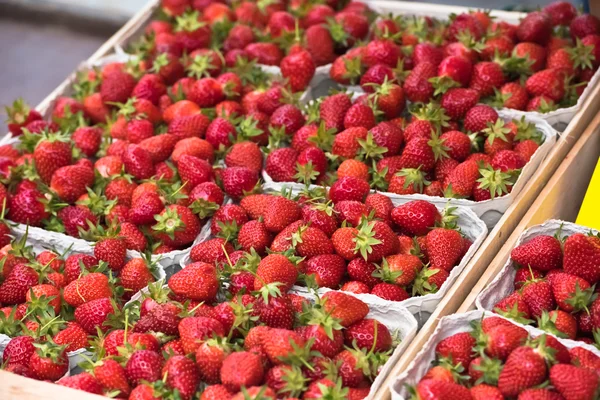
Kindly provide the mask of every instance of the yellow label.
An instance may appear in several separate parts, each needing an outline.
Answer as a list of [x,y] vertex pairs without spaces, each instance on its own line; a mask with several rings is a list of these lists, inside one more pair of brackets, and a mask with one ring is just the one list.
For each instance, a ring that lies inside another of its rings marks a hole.
[[600,230],[600,213],[599,209],[600,201],[600,160],[596,165],[595,170],[589,185],[576,221],[576,223],[582,225],[599,230]]

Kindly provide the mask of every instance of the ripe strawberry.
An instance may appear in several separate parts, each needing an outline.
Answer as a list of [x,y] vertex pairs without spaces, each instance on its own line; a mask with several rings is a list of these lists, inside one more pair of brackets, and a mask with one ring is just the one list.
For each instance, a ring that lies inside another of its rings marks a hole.
[[257,174],[255,171],[245,167],[229,167],[222,170],[221,178],[225,192],[232,198],[240,198],[246,193],[252,191],[256,185],[259,179]]
[[[267,326],[272,328],[291,329],[294,323],[294,306],[289,295],[284,294],[281,296],[268,296],[267,300],[264,299],[258,300],[254,303],[254,311],[258,314],[259,320]],[[245,348],[250,349],[251,341]]]
[[325,123],[326,129],[331,129],[333,128],[340,132],[344,129],[344,117],[347,111],[352,105],[350,98],[346,93],[339,93],[325,98],[319,107],[320,117]]
[[477,105],[469,110],[465,115],[464,124],[464,128],[469,132],[480,132],[487,128],[488,124],[494,124],[498,119],[498,115],[496,111],[491,107],[486,105]]
[[223,337],[225,334],[225,330],[222,324],[218,321],[212,318],[206,317],[186,317],[181,320],[178,327],[180,337],[183,348],[186,353],[195,353],[202,341],[212,336],[215,337]]
[[356,345],[360,348],[368,350],[374,349],[375,352],[381,352],[388,351],[392,346],[392,337],[387,327],[377,320],[366,318],[348,327],[344,332],[344,339],[347,346],[353,346],[354,341],[356,341]]
[[551,284],[544,280],[532,281],[525,285],[522,290],[522,296],[529,309],[532,316],[536,317],[540,317],[543,311],[549,311],[555,308],[555,301],[552,294]]
[[293,148],[286,147],[274,150],[268,156],[266,160],[265,171],[275,182],[286,182],[295,181],[296,169],[296,161],[298,154]]
[[427,61],[424,61],[415,66],[415,67],[407,77],[403,84],[403,88],[407,99],[412,102],[427,102],[434,96],[434,86],[428,81],[437,75],[437,69],[435,65]]
[[[368,106],[360,103],[356,103],[349,108],[344,118],[344,127],[345,129],[361,127],[368,130],[374,127],[376,123],[374,114],[372,109]],[[336,143],[334,140],[334,149]]]
[[103,102],[126,103],[136,85],[136,81],[134,77],[128,73],[121,70],[115,70],[104,76],[100,88],[100,94]]
[[302,51],[290,54],[283,58],[280,65],[282,76],[288,79],[290,85],[293,92],[302,91],[306,89],[315,73],[316,67],[311,55],[308,51]]
[[64,166],[66,166],[72,163],[71,147],[64,136],[53,134],[48,135],[44,135],[35,148],[33,152],[33,160],[35,163],[36,169],[43,182],[49,183],[55,171]]
[[562,25],[566,26],[577,16],[577,11],[575,7],[570,3],[566,1],[562,1],[558,0],[551,3],[543,7],[543,11],[550,16],[551,21],[553,26]]
[[289,104],[284,104],[277,108],[272,114],[270,119],[270,123],[273,127],[278,128],[284,127],[284,130],[287,135],[292,135],[302,127],[305,123],[305,119],[300,110],[296,106]]
[[88,157],[94,157],[100,146],[102,137],[102,129],[95,127],[80,127],[73,132],[72,139],[76,147],[80,150]]
[[436,353],[440,356],[452,359],[453,364],[462,364],[463,367],[468,366],[473,358],[472,352],[472,348],[475,344],[475,340],[470,333],[465,332],[461,333],[458,333],[448,337],[439,342],[436,346]]
[[355,297],[344,293],[331,291],[326,293],[322,296],[323,308],[335,318],[340,320],[340,324],[345,327],[348,327],[365,318],[369,312],[369,308],[367,304]]
[[269,207],[265,210],[264,219],[265,226],[268,231],[275,233],[280,232],[290,224],[302,218],[300,209],[297,203],[289,199],[282,197],[274,197],[270,202]]
[[296,281],[298,273],[296,268],[285,256],[278,254],[270,254],[261,260],[256,272],[256,278],[254,284],[254,289],[258,290],[266,284],[275,283],[280,283],[279,288],[282,293],[287,292],[293,285]]
[[263,380],[264,374],[264,369],[259,355],[249,352],[242,351],[231,353],[223,362],[220,373],[221,382],[229,391],[234,392],[239,391],[241,387],[249,387],[260,384]]
[[528,78],[525,84],[527,90],[532,97],[537,96],[544,96],[554,101],[561,101],[565,94],[564,80],[559,70],[551,69],[545,69],[534,74]]
[[271,233],[266,228],[263,222],[255,220],[245,223],[240,230],[237,239],[242,249],[248,252],[253,249],[259,254],[261,255],[265,253],[267,247],[269,247],[273,238]]
[[[315,65],[318,66],[329,64],[335,59],[334,44],[333,40],[329,31],[326,27],[318,23],[314,23],[309,26],[304,33],[305,45],[306,49],[314,61]],[[311,17],[311,12],[315,12],[314,8],[322,8],[327,7],[329,11],[334,12],[325,5],[316,5],[309,13],[306,17],[307,19]]]
[[94,256],[99,260],[107,262],[110,269],[117,271],[121,270],[125,263],[126,251],[127,250],[123,239],[119,238],[108,237],[98,241],[95,245],[94,250]]
[[142,289],[155,280],[151,268],[145,260],[141,258],[134,258],[125,264],[119,275],[121,284],[125,290],[135,293]]
[[581,277],[590,283],[596,283],[600,278],[600,269],[598,268],[600,256],[600,248],[597,241],[593,240],[582,234],[575,234],[568,237],[564,243],[563,267],[565,272],[571,274]]
[[280,49],[275,43],[263,42],[255,42],[248,45],[244,48],[244,51],[250,60],[256,60],[258,64],[269,65],[275,66],[280,64],[284,55]]
[[528,241],[514,248],[511,253],[511,259],[525,268],[530,267],[542,271],[548,271],[561,268],[562,264],[562,251],[560,243],[556,238],[546,235],[541,235],[535,237]]
[[142,381],[155,382],[161,378],[161,370],[163,366],[163,358],[157,353],[150,350],[138,350],[133,352],[127,361],[125,368],[125,374],[130,383],[135,386],[139,385]]
[[599,385],[598,377],[596,373],[585,368],[570,365],[561,364],[550,367],[550,381],[555,388],[567,399],[592,399]]
[[128,395],[131,390],[125,373],[125,369],[116,361],[109,358],[105,358],[96,365],[94,366],[93,373],[96,378],[106,390],[118,390],[123,395]]
[[456,383],[432,379],[423,379],[415,386],[415,391],[419,399],[431,399],[433,398],[441,400],[459,400],[467,398],[472,398],[469,389]]
[[481,96],[488,96],[493,94],[495,89],[499,89],[505,82],[505,77],[500,65],[494,62],[480,62],[474,65],[471,79],[469,87],[479,92]]
[[74,280],[65,287],[63,295],[65,302],[74,307],[80,306],[82,304],[93,300],[107,297],[111,297],[112,292],[107,276],[101,273],[90,273]]
[[79,165],[67,165],[56,170],[54,173],[50,182],[50,187],[60,198],[62,200],[68,203],[73,203],[82,195],[86,194],[87,188],[92,186],[94,182],[94,174],[91,168]]
[[36,110],[32,109],[20,98],[13,102],[12,107],[6,107],[6,113],[8,117],[7,123],[9,130],[13,136],[18,136],[23,133],[22,128],[27,126],[30,123],[34,121],[42,120],[41,114]]
[[215,298],[219,285],[216,274],[216,270],[213,265],[202,262],[197,262],[190,264],[180,271],[174,274],[169,280],[168,284],[170,289],[176,294],[192,300],[203,301],[210,301]]
[[32,354],[36,351],[34,344],[34,338],[30,336],[17,336],[9,341],[6,346],[3,353],[2,361],[8,365],[15,364],[28,365]]
[[194,241],[200,232],[201,226],[199,218],[188,208],[180,205],[169,205],[162,211],[160,215],[156,216],[157,224],[152,227],[155,232],[156,237],[165,245],[176,247],[180,247],[188,245]]
[[452,158],[460,162],[464,161],[471,153],[471,142],[469,136],[459,131],[451,130],[453,131],[448,131],[442,134],[439,139],[443,141],[443,145],[447,150],[447,154]]
[[424,62],[428,62],[432,64],[436,67],[438,67],[444,57],[443,52],[441,48],[431,43],[424,42],[422,43],[417,43],[414,47],[412,58],[413,59],[414,67]]
[[459,88],[451,88],[442,95],[441,102],[442,107],[445,109],[447,115],[453,119],[458,120],[465,116],[465,114],[479,102],[479,97],[480,95],[478,91],[473,89]]
[[544,45],[546,44],[550,37],[552,32],[552,23],[550,17],[545,12],[533,12],[528,14],[520,23],[517,30],[517,36],[520,42],[532,42]]
[[305,273],[308,275],[313,275],[318,286],[319,287],[326,287],[334,289],[339,286],[346,271],[346,263],[344,259],[338,255],[334,254],[323,254],[321,255],[317,255],[308,259],[307,265]]
[[75,311],[75,319],[80,326],[89,334],[93,334],[97,333],[97,328],[104,332],[105,332],[110,328],[104,324],[110,314],[115,313],[115,307],[109,298],[102,298],[89,301],[77,307]]
[[406,290],[394,284],[387,283],[379,283],[372,288],[370,293],[388,301],[404,301],[410,297]]
[[588,14],[583,14],[576,17],[571,21],[570,27],[570,31],[572,39],[578,38],[582,39],[589,35],[596,35],[600,34],[600,20],[595,16]]
[[25,264],[18,264],[13,267],[11,272],[0,286],[0,302],[4,305],[10,305],[24,303],[26,300],[27,293],[31,287],[38,284],[38,274],[30,267]]
[[455,17],[448,28],[447,34],[451,40],[452,39],[457,40],[457,35],[463,32],[468,32],[471,36],[477,40],[484,34],[485,28],[481,24],[480,20],[474,15],[469,13],[462,13]]
[[177,390],[182,399],[190,400],[196,392],[198,384],[200,383],[200,377],[195,364],[192,360],[184,356],[179,356],[175,355],[168,359],[162,369],[162,373],[166,378],[167,385],[176,390]]
[[229,167],[246,167],[254,171],[259,172],[262,170],[263,162],[263,156],[258,145],[252,142],[241,142],[233,145],[225,157],[225,164]]
[[56,384],[63,386],[68,387],[90,393],[97,394],[103,394],[103,388],[99,381],[91,374],[86,372],[76,375],[70,376],[66,376],[58,380]]
[[520,169],[525,165],[525,161],[524,161],[519,154],[511,150],[502,150],[495,153],[492,160],[491,165],[494,169],[498,169],[503,172],[512,171]]
[[39,344],[35,344],[36,350],[31,356],[28,365],[32,373],[37,379],[55,381],[59,379],[68,372],[68,360],[66,352],[63,347],[49,342],[50,343]]
[[500,374],[498,381],[498,386],[504,396],[515,396],[522,391],[537,385],[544,381],[547,371],[546,365],[544,360],[532,347],[522,346],[514,350],[509,356],[503,369]]

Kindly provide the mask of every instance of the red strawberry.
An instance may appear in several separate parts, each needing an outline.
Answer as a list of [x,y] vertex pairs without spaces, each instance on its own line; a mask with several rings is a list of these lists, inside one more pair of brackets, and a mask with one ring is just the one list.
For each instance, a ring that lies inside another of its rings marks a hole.
[[180,322],[178,328],[182,346],[186,353],[195,353],[202,342],[202,341],[211,337],[222,337],[226,334],[223,325],[218,321],[212,318],[206,317],[185,317]]
[[560,243],[556,238],[546,235],[539,235],[513,249],[511,253],[511,259],[525,268],[530,267],[542,271],[549,271],[553,269],[558,269],[562,267],[562,251]]
[[59,379],[68,372],[69,367],[68,358],[64,347],[54,344],[50,343],[39,344],[35,344],[36,350],[31,356],[28,365],[32,373],[37,379],[55,381]]
[[272,151],[267,158],[265,168],[266,173],[276,182],[295,181],[296,169],[296,161],[298,154],[293,148],[283,148]]
[[331,129],[333,128],[340,132],[344,129],[344,117],[347,111],[352,105],[350,98],[346,93],[340,93],[325,98],[319,107],[321,120],[323,120],[327,129]]
[[200,383],[200,377],[195,364],[192,360],[184,356],[179,356],[175,355],[167,360],[162,369],[162,374],[166,376],[166,384],[172,388],[177,390],[182,399],[191,399],[196,392],[198,384]]
[[560,71],[555,69],[545,69],[534,74],[528,78],[525,84],[527,90],[532,97],[537,96],[543,96],[554,101],[559,101],[565,96],[564,80]]
[[283,293],[288,291],[296,281],[298,272],[296,268],[285,256],[278,254],[270,254],[261,261],[255,274],[257,274],[254,285],[254,289],[258,290],[266,284],[275,283],[280,283],[279,289]]
[[353,346],[354,341],[356,341],[356,345],[360,348],[368,350],[374,349],[375,352],[383,352],[389,350],[392,346],[392,338],[387,327],[378,321],[366,318],[348,327],[344,332],[344,339],[347,346]]
[[369,312],[369,308],[367,304],[353,296],[339,292],[330,291],[322,296],[323,306],[326,311],[333,317],[340,320],[340,324],[345,327],[348,327],[365,318]]
[[161,371],[163,364],[163,358],[157,353],[150,350],[136,350],[129,358],[125,366],[125,373],[127,378],[131,383],[133,385],[138,386],[142,381],[155,382],[161,378]]
[[548,42],[552,32],[552,23],[548,15],[543,12],[533,12],[526,15],[526,17],[521,21],[517,30],[517,36],[520,42],[532,42],[544,45]]
[[106,390],[117,390],[124,395],[128,395],[131,390],[125,373],[125,369],[116,361],[109,358],[105,358],[96,365],[93,371],[94,375]]
[[488,96],[494,94],[494,89],[499,89],[505,82],[505,77],[500,65],[494,62],[479,62],[473,66],[473,72],[469,86],[470,88],[478,91],[481,96]]
[[187,207],[179,205],[168,205],[156,218],[157,224],[152,227],[155,232],[157,238],[165,245],[176,247],[180,247],[191,244],[196,238],[200,232],[201,226],[199,218]]
[[243,352],[233,352],[223,361],[223,365],[220,373],[221,377],[221,381],[228,391],[235,392],[239,391],[241,387],[249,387],[260,384],[263,381],[264,371],[260,357],[254,353],[242,351]]
[[34,344],[34,338],[30,336],[17,336],[9,341],[6,346],[3,353],[2,361],[8,365],[15,364],[28,365],[32,354],[36,351]]
[[419,399],[456,400],[462,400],[472,398],[469,389],[456,383],[432,379],[424,379],[417,384],[415,391]]
[[315,73],[316,67],[311,55],[308,51],[301,51],[293,54],[289,54],[281,60],[280,66],[283,77],[288,79],[293,92],[302,91],[306,89]]
[[599,379],[596,373],[585,368],[570,365],[558,364],[551,367],[549,376],[551,384],[567,399],[591,399],[594,397],[599,385]]
[[64,166],[66,166],[72,163],[71,147],[63,135],[55,134],[51,134],[49,135],[43,135],[41,140],[38,143],[33,152],[33,160],[35,163],[35,167],[43,182],[49,183],[55,171]]
[[523,299],[527,305],[533,317],[540,317],[543,311],[548,311],[555,308],[555,301],[552,294],[551,284],[544,280],[532,281],[523,286],[522,293]]
[[575,234],[568,237],[564,244],[564,255],[563,264],[565,272],[578,276],[591,283],[597,283],[600,279],[600,248],[597,241],[593,240],[582,234]]
[[75,319],[80,326],[89,334],[95,334],[98,329],[105,332],[110,328],[104,324],[109,315],[115,313],[115,307],[109,298],[102,298],[87,302],[76,308],[75,313]]
[[451,88],[442,95],[441,104],[445,110],[447,115],[451,117],[452,119],[457,120],[461,118],[473,107],[478,103],[480,94],[477,90],[462,88]]
[[267,247],[269,247],[272,241],[272,234],[269,232],[261,221],[254,220],[246,223],[240,229],[237,240],[243,250],[249,252],[252,248],[259,254],[264,254]]
[[516,349],[510,354],[498,379],[498,386],[504,396],[515,396],[522,391],[537,385],[544,381],[547,371],[546,365],[544,360],[532,347],[522,346]]
[[170,289],[176,294],[192,300],[203,301],[210,301],[215,298],[219,285],[216,274],[216,270],[213,265],[202,262],[197,262],[190,264],[180,271],[174,274],[169,280],[168,284]]
[[100,88],[100,93],[102,100],[106,103],[110,102],[121,103],[126,103],[136,85],[136,79],[128,73],[121,70],[115,70],[104,76]]
[[72,306],[75,307],[92,300],[103,298],[110,297],[112,293],[107,276],[101,273],[89,273],[91,274],[84,275],[73,281],[66,286],[63,294],[65,301]]
[[443,184],[444,190],[449,192],[453,195],[466,198],[470,197],[472,195],[474,186],[477,180],[480,176],[479,168],[476,162],[472,160],[467,160],[456,166],[446,177]]
[[315,279],[316,283],[319,287],[326,287],[334,289],[339,286],[346,271],[346,263],[344,259],[338,255],[334,254],[325,254],[312,257],[308,260],[305,273],[308,275],[313,275]]
[[269,207],[265,210],[264,219],[265,227],[271,232],[277,233],[281,231],[291,223],[301,219],[301,212],[298,204],[291,200],[283,197],[274,197],[270,202]]
[[103,388],[99,381],[91,374],[86,372],[76,375],[63,377],[55,383],[62,386],[68,387],[90,393],[97,394],[103,394]]
[[25,264],[17,264],[0,286],[0,302],[4,305],[10,305],[24,303],[26,300],[27,293],[31,287],[38,284],[38,274],[30,267]]
[[418,64],[410,73],[404,82],[403,87],[405,93],[408,100],[412,102],[427,102],[434,96],[434,87],[428,80],[436,76],[437,70],[436,65],[426,61]]

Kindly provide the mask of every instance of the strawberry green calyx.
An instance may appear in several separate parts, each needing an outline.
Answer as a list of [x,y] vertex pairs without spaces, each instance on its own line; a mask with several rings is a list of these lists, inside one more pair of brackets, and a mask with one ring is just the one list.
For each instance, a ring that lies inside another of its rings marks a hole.
[[380,240],[375,238],[375,234],[374,230],[375,222],[369,222],[368,219],[362,219],[357,235],[352,239],[355,244],[354,253],[356,254],[360,253],[361,256],[366,260],[369,254],[373,253],[373,246],[383,243]]
[[404,168],[397,172],[395,176],[401,176],[405,178],[403,186],[404,190],[405,189],[412,185],[414,191],[418,193],[423,193],[423,189],[424,185],[429,185],[430,183],[425,177],[425,173],[419,168],[416,169],[412,168]]
[[346,71],[342,74],[342,78],[349,81],[350,84],[353,85],[357,84],[358,81],[363,72],[362,67],[362,59],[360,56],[352,57],[343,57],[344,66]]
[[43,343],[34,343],[33,345],[36,349],[37,354],[42,358],[49,359],[54,363],[63,363],[64,361],[62,358],[67,347],[67,345],[58,345],[51,339],[49,339]]
[[307,361],[316,356],[320,356],[320,353],[312,350],[311,349],[315,339],[311,338],[307,341],[305,345],[300,346],[290,337],[289,342],[292,350],[285,355],[278,358],[286,364],[299,367],[304,367],[310,370],[310,371],[314,371],[314,367]]
[[481,362],[477,365],[473,366],[474,370],[481,372],[483,375],[476,382],[476,384],[480,384],[485,383],[485,384],[497,386],[498,379],[503,366],[501,361],[496,358],[491,358],[485,355],[481,355]]
[[5,106],[5,111],[8,118],[6,123],[11,124],[24,124],[28,117],[31,110],[30,106],[21,98],[19,98],[13,102],[12,106]]
[[327,27],[330,33],[332,38],[335,42],[344,46],[348,46],[348,41],[349,35],[344,29],[343,25],[332,18],[327,18]]
[[0,312],[0,334],[6,335],[10,337],[14,337],[18,336],[21,332],[24,326],[19,319],[16,318],[17,307],[13,307],[10,313],[7,316],[4,312]]
[[539,328],[560,338],[568,339],[569,338],[567,334],[559,330],[556,326],[556,321],[558,314],[554,313],[551,317],[547,311],[543,311],[542,316],[537,318],[537,324]]
[[488,122],[487,127],[481,132],[487,137],[486,139],[491,146],[495,139],[499,139],[505,142],[509,142],[507,136],[505,135],[511,132],[510,128],[506,128],[504,120],[498,118],[495,123]]
[[495,108],[503,108],[506,102],[511,98],[513,94],[509,92],[503,94],[498,88],[494,88],[494,95],[490,97],[483,99],[482,102]]
[[161,53],[155,57],[151,68],[150,67],[150,72],[157,74],[159,73],[162,68],[167,66],[169,63],[168,53]]
[[493,312],[522,324],[527,325],[533,322],[531,319],[526,318],[525,314],[518,309],[518,305],[516,303],[507,310],[503,310],[499,308],[494,308]]
[[323,327],[324,330],[329,339],[334,339],[333,332],[335,330],[342,330],[343,326],[341,325],[339,320],[331,315],[331,313],[326,311],[325,308],[320,305],[316,306],[307,307],[303,312],[300,317],[301,321],[306,325],[317,325]]
[[373,272],[372,276],[380,279],[385,282],[390,283],[396,283],[397,279],[403,275],[403,270],[395,271],[390,270],[388,262],[386,258],[384,258],[381,263],[381,265],[376,265],[376,271]]
[[569,48],[566,50],[570,57],[573,62],[573,67],[576,69],[593,69],[593,61],[595,61],[594,50],[594,45],[584,45],[580,38],[576,38],[576,43],[575,47]]
[[318,128],[315,136],[310,136],[308,139],[309,142],[314,144],[321,149],[326,152],[330,152],[332,148],[333,142],[335,137],[336,129],[334,128],[327,129],[324,121],[321,121]]
[[349,388],[343,387],[341,379],[337,379],[335,385],[336,386],[328,386],[322,383],[320,383],[317,385],[321,393],[321,397],[319,397],[323,400],[344,400],[348,398]]
[[412,296],[419,295],[424,295],[434,293],[436,293],[439,289],[436,284],[429,283],[429,278],[437,274],[441,270],[437,269],[433,269],[426,266],[418,272],[413,284],[412,291]]
[[575,282],[575,292],[570,294],[570,297],[566,301],[566,303],[573,307],[573,312],[585,311],[589,313],[588,306],[596,299],[598,295],[595,291],[595,285],[592,286],[584,290],[580,289],[579,282]]
[[449,90],[450,88],[461,87],[460,83],[457,82],[453,79],[446,75],[442,75],[444,76],[439,76],[431,78],[428,80],[433,86],[435,90],[434,95],[435,96],[443,94]]
[[170,288],[166,285],[164,279],[148,284],[148,292],[142,293],[142,299],[149,298],[160,304],[164,304],[170,301],[169,295],[170,297],[171,292]]
[[513,120],[517,127],[517,132],[514,139],[517,141],[532,140],[538,144],[542,144],[544,138],[542,134],[538,131],[534,123],[529,122],[525,120],[525,116],[522,116],[520,120]]
[[431,138],[428,142],[428,144],[431,148],[434,154],[435,161],[439,161],[443,158],[449,158],[447,151],[450,149],[444,145],[445,139],[440,138],[440,137],[435,131],[431,131]]
[[[253,314],[252,304],[244,305],[242,304],[241,297],[234,301],[230,302],[229,304],[233,312],[234,320],[231,328],[227,336],[227,339],[231,339],[236,332],[241,333],[245,336],[250,329],[255,324],[259,317]],[[223,342],[224,338],[221,338],[221,342]]]
[[189,11],[180,16],[176,17],[176,21],[175,32],[181,32],[183,31],[188,32],[192,32],[197,30],[205,26],[206,24],[200,21],[200,16],[199,11],[195,10],[196,11]]
[[306,116],[306,124],[312,124],[317,123],[320,119],[320,106],[323,99],[319,97],[318,99],[308,102],[304,107],[303,111]]
[[371,132],[370,131],[365,139],[356,139],[361,148],[359,152],[360,158],[366,160],[377,160],[381,159],[388,150],[387,148],[379,146],[375,141]]
[[269,134],[268,145],[267,149],[274,149],[282,147],[287,141],[289,137],[285,131],[285,127],[284,125],[277,127],[273,126],[269,126]]
[[297,181],[302,183],[306,185],[310,185],[312,183],[316,182],[321,172],[315,170],[312,161],[307,162],[309,163],[304,164],[296,163],[296,167],[297,173],[293,176]]
[[166,208],[162,214],[154,216],[157,223],[151,228],[155,231],[167,234],[173,241],[176,233],[185,229],[185,224],[177,212],[176,208]]
[[189,207],[193,213],[197,214],[200,219],[204,219],[209,217],[213,215],[220,207],[217,203],[205,200],[206,199],[196,199]]
[[187,76],[198,79],[210,76],[210,70],[215,69],[215,65],[211,64],[211,58],[207,55],[196,55],[189,63],[186,68]]
[[266,86],[268,80],[268,76],[261,68],[257,66],[257,60],[249,60],[243,57],[237,56],[236,62],[234,66],[231,70],[240,78],[244,86],[249,85],[256,87]]
[[298,397],[304,392],[309,381],[303,374],[301,369],[297,366],[289,366],[284,368],[282,379],[285,383],[284,387],[280,390],[279,394],[283,394],[287,397]]
[[375,161],[373,161],[373,166],[369,170],[370,176],[372,177],[370,186],[375,189],[382,191],[387,191],[389,184],[388,180],[386,178],[388,171],[388,167],[384,167],[383,169],[378,169]]
[[436,132],[440,132],[442,127],[447,127],[451,118],[446,114],[444,109],[438,104],[433,102],[431,102],[425,105],[421,104],[414,104],[411,108],[411,114],[417,119],[421,120],[425,120],[431,122],[436,130]]
[[112,200],[108,200],[102,193],[100,189],[93,190],[88,187],[87,190],[87,197],[83,199],[76,202],[76,204],[87,207],[93,214],[98,215],[103,215],[107,209],[112,209],[117,203],[116,199]]
[[[459,230],[458,225],[458,221],[459,217],[455,213],[458,207],[454,206],[450,206],[450,202],[447,202],[444,208],[441,212],[441,218],[440,222],[436,222],[436,227],[439,227],[449,229]],[[418,241],[417,246],[418,248]]]
[[488,190],[492,199],[502,196],[510,191],[507,188],[514,185],[514,178],[512,174],[506,173],[499,170],[495,170],[490,166],[488,166],[479,170],[482,177],[476,180],[479,182],[478,188]]
[[278,287],[282,285],[280,282],[275,282],[273,283],[264,284],[258,291],[258,295],[263,298],[262,299],[265,304],[268,304],[271,297],[281,297],[282,295],[281,291]]
[[526,345],[532,347],[536,352],[539,355],[545,359],[547,363],[552,364],[557,363],[556,354],[557,350],[551,347],[546,344],[547,339],[547,335],[544,334],[526,342]]

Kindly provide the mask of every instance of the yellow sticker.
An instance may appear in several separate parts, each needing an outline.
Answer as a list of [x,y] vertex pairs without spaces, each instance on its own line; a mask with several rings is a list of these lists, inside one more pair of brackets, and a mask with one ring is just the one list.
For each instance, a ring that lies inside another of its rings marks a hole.
[[599,159],[589,185],[576,221],[577,224],[600,230],[600,213],[597,206],[600,204],[600,159]]

